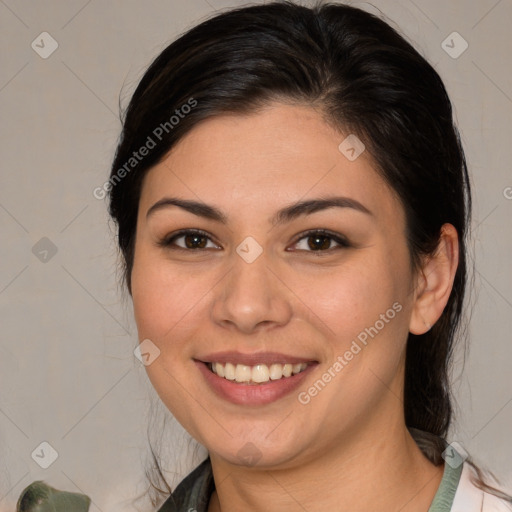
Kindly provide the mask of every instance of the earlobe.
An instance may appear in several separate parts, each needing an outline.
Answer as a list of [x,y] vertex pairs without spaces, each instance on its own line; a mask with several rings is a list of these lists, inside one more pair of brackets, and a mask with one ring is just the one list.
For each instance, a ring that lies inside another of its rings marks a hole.
[[410,333],[418,335],[427,332],[440,317],[449,299],[458,264],[459,252],[458,235],[454,226],[450,224],[444,224],[441,229],[438,247],[435,253],[427,258],[419,273],[409,328]]

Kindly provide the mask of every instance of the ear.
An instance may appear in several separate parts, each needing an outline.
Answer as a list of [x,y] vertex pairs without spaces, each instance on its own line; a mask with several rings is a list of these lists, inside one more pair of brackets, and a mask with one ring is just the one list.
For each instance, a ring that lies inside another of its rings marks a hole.
[[452,289],[459,258],[458,234],[454,226],[450,224],[444,224],[441,229],[439,243],[434,255],[427,258],[419,272],[415,291],[415,295],[409,328],[410,333],[418,335],[426,333],[440,317],[448,301]]

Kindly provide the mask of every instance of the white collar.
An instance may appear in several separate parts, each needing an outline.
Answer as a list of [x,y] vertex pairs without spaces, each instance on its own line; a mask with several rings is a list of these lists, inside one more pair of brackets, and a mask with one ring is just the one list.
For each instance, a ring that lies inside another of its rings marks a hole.
[[483,491],[478,488],[470,481],[470,477],[473,475],[473,471],[470,465],[464,462],[463,468],[457,489],[455,494],[451,512],[483,512]]
[[476,471],[465,461],[457,489],[455,494],[451,512],[512,512],[512,505],[507,504],[502,500],[495,496],[476,487],[471,481],[471,477],[476,476]]

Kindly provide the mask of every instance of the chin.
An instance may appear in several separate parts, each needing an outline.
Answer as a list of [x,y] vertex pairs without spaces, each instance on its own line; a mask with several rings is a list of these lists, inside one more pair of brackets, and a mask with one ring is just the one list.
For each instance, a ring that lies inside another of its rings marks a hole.
[[230,438],[226,443],[219,444],[218,440],[207,447],[211,457],[217,457],[233,465],[261,470],[267,470],[279,468],[291,467],[299,463],[299,459],[303,459],[305,446],[297,439],[291,436],[285,437],[286,441],[282,438],[271,440],[263,438],[259,438],[254,435],[243,436]]

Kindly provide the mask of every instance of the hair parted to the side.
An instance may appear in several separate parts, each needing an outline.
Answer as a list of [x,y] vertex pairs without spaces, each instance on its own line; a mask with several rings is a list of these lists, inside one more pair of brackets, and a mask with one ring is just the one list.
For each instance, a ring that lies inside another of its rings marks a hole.
[[[467,241],[471,210],[471,195],[466,162],[458,130],[454,123],[451,104],[442,80],[430,64],[392,27],[376,16],[351,6],[320,2],[312,7],[299,6],[288,0],[234,9],[218,14],[189,30],[166,48],[148,68],[132,97],[124,116],[122,132],[111,171],[111,179],[149,138],[159,139],[146,157],[109,189],[110,213],[116,223],[126,285],[130,293],[138,206],[143,178],[152,167],[164,158],[182,137],[205,119],[225,113],[242,114],[254,112],[274,101],[311,106],[323,115],[325,121],[345,133],[353,133],[362,140],[375,163],[376,169],[396,193],[404,207],[412,266],[418,270],[421,260],[435,251],[443,223],[452,223],[459,235],[459,263],[450,297],[442,316],[428,332],[422,335],[409,334],[406,352],[404,409],[406,424],[425,454],[436,464],[440,464],[443,445],[438,439],[446,436],[452,417],[449,372],[454,342],[458,335],[464,338],[466,324],[462,320],[467,278]],[[169,493],[170,489],[153,454],[159,484],[150,483],[159,493]],[[196,103],[171,126],[169,119],[173,113],[192,100]]]

